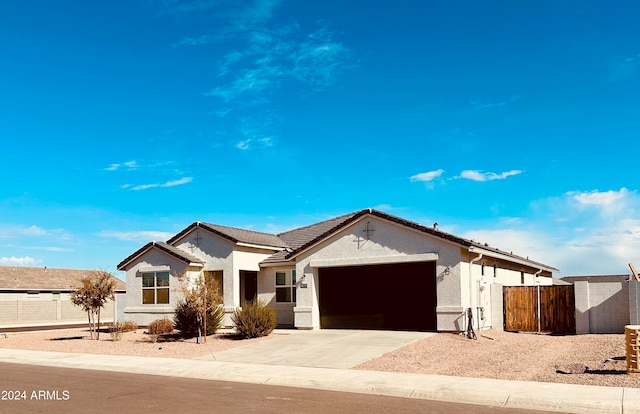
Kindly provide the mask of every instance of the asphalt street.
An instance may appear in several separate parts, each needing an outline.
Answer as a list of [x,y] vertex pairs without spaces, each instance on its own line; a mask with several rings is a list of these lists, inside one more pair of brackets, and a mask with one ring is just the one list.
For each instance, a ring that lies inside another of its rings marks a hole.
[[534,414],[542,411],[519,410],[424,400],[277,386],[261,385],[124,373],[0,363],[0,412],[4,414],[25,413],[142,413],[185,412],[222,413],[249,412],[270,413],[468,413],[488,414],[493,413]]

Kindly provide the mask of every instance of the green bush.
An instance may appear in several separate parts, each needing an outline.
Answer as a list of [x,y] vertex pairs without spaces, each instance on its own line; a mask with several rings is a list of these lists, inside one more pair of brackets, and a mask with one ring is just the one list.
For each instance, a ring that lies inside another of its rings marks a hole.
[[[176,306],[174,313],[174,324],[176,329],[180,331],[181,335],[185,338],[190,338],[198,336],[198,329],[203,330],[203,327],[199,325],[196,305],[187,300],[180,300]],[[215,306],[207,312],[207,335],[214,334],[222,327],[224,316],[224,310],[222,306]]]
[[162,319],[155,320],[150,323],[148,327],[148,333],[152,335],[156,335],[167,334],[172,332],[174,328],[172,321],[166,318]]
[[260,300],[255,300],[245,305],[242,309],[237,309],[232,316],[232,320],[236,327],[237,332],[244,337],[251,338],[266,336],[270,334],[277,325],[277,317],[274,309],[266,306],[264,302]]
[[129,332],[136,331],[138,328],[138,326],[136,322],[127,320],[129,321],[124,321],[121,325],[122,332]]

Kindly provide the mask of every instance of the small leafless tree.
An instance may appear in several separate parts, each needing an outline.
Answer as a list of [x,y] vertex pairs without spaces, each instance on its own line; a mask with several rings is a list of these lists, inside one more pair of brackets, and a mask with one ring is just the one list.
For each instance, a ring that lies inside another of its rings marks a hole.
[[206,343],[207,327],[207,315],[224,302],[220,290],[220,286],[214,278],[206,278],[201,271],[195,278],[190,278],[184,274],[180,277],[180,291],[183,297],[183,301],[195,311],[197,320],[197,330],[198,332],[197,341],[199,344],[203,335]]
[[80,279],[80,286],[75,290],[71,292],[71,300],[74,305],[82,307],[87,313],[90,330],[90,339],[94,338],[94,331],[96,334],[96,340],[99,340],[100,320],[100,312],[108,300],[113,300],[116,281],[114,277],[109,273],[105,271],[95,271]]

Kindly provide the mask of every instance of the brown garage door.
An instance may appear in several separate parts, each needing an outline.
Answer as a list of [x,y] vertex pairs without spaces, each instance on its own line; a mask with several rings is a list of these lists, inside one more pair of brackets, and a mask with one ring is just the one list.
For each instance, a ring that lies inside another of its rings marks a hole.
[[436,331],[436,291],[435,262],[410,263],[322,268],[319,271],[319,297],[321,328],[405,330]]

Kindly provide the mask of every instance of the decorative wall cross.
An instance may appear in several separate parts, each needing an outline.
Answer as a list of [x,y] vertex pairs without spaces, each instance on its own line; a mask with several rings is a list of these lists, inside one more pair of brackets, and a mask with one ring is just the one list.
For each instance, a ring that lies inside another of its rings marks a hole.
[[366,239],[369,240],[373,234],[375,230],[371,225],[370,222],[367,222],[364,229],[362,231],[364,234]]
[[196,246],[200,247],[200,241],[202,240],[202,236],[201,238],[200,234],[198,230],[196,233],[196,236],[194,240],[195,240],[196,244]]
[[194,239],[195,243],[189,243],[189,247],[192,253],[196,250],[196,248],[200,246],[200,242],[203,238],[200,235],[199,231],[197,231]]

